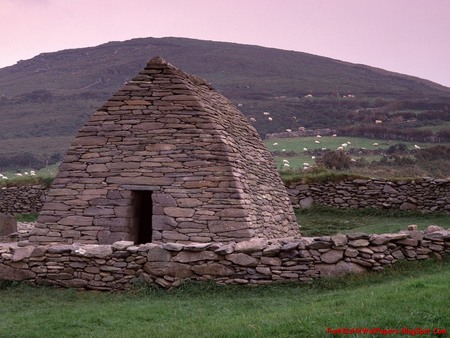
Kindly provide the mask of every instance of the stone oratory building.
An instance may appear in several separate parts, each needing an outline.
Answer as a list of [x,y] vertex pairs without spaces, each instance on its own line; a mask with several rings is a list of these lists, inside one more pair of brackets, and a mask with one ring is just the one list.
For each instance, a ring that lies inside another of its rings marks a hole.
[[263,144],[257,132],[234,106],[202,79],[187,74],[157,56],[138,74],[96,111],[80,131],[68,151],[50,190],[31,237],[30,243],[45,244],[50,242],[108,244],[123,240],[133,241],[137,244],[152,242],[237,242],[257,238],[279,238],[300,236],[293,209],[270,154]]

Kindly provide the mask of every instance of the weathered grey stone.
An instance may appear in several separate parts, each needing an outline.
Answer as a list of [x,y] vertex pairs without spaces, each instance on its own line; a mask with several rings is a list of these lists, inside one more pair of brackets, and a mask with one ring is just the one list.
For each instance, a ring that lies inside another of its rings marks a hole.
[[385,185],[383,188],[382,192],[390,194],[398,194],[399,192],[395,189],[388,185]]
[[152,262],[169,262],[172,256],[170,252],[166,250],[155,244],[156,245],[152,245],[148,251],[147,257],[147,261]]
[[202,251],[208,248],[213,244],[211,243],[189,243],[184,246],[184,250],[189,251]]
[[243,253],[238,253],[234,254],[230,254],[225,256],[225,259],[231,261],[231,262],[241,266],[256,266],[258,263],[258,259],[255,258]]
[[323,277],[339,276],[351,273],[361,273],[366,271],[365,268],[357,264],[350,262],[339,261],[337,264],[316,264],[315,268],[320,272],[320,276]]
[[170,243],[162,243],[162,248],[169,251],[177,251],[175,252],[181,251],[184,247],[184,245],[179,243],[172,243],[168,242]]
[[358,239],[356,240],[350,240],[348,244],[353,247],[362,247],[367,246],[369,245],[369,241],[365,239]]
[[450,238],[450,231],[446,230],[437,230],[435,231],[426,233],[423,238],[427,240],[449,240]]
[[12,258],[12,261],[16,262],[31,257],[32,254],[34,250],[34,247],[32,246],[29,246],[25,247],[15,248],[14,254]]
[[314,201],[312,197],[308,197],[301,199],[299,202],[300,207],[303,209],[308,209],[312,207]]
[[407,230],[412,231],[417,230],[417,227],[419,227],[415,224],[410,224],[412,225],[408,225]]
[[130,241],[119,241],[112,244],[112,248],[115,250],[127,250],[128,248],[129,247],[134,245],[134,242]]
[[440,231],[445,230],[441,227],[436,225],[430,225],[425,229],[424,233],[427,234],[438,231]]
[[211,251],[202,251],[198,252],[184,251],[180,251],[175,257],[174,255],[173,261],[183,263],[200,261],[205,260],[213,260],[218,259],[218,258],[217,254]]
[[316,241],[312,243],[308,246],[308,248],[317,250],[318,249],[322,249],[331,248],[332,244],[331,242]]
[[153,215],[152,218],[152,226],[154,230],[172,230],[177,226],[177,222],[173,218],[169,216],[159,215]]
[[281,249],[281,245],[278,243],[274,243],[276,244],[272,244],[263,249],[263,255],[266,256],[273,256],[277,254]]
[[35,273],[27,269],[18,269],[12,268],[4,264],[0,263],[0,280],[15,281],[21,281],[31,279],[35,277],[36,275]]
[[401,250],[395,250],[397,251],[393,251],[391,254],[394,258],[399,259],[404,259],[405,257]]
[[[56,254],[69,253],[73,251],[74,250],[74,246],[70,245],[53,245],[49,247],[48,246],[47,252],[52,254]],[[36,252],[37,251],[33,250],[33,254],[34,256]]]
[[353,257],[351,258],[358,256],[359,252],[357,249],[349,248],[347,248],[344,253],[345,256],[348,257]]
[[276,257],[270,257],[264,256],[262,257],[261,258],[260,263],[264,265],[275,266],[281,266],[282,262],[282,261],[280,258]]
[[231,267],[222,265],[223,264],[216,263],[212,262],[214,263],[209,263],[205,265],[196,265],[192,267],[192,271],[197,274],[199,275],[220,276],[228,276],[233,275],[235,271]]
[[0,213],[0,237],[3,236],[7,236],[15,232],[17,232],[17,222],[14,217],[9,215],[5,215]]
[[343,258],[344,252],[345,251],[339,250],[330,250],[321,255],[321,261],[325,263],[335,263],[339,261]]
[[87,244],[79,247],[75,252],[76,253],[83,256],[90,257],[100,258],[104,258],[108,257],[112,255],[112,249],[110,245],[103,245]]
[[267,245],[267,240],[265,239],[260,238],[256,238],[249,241],[245,241],[237,243],[235,246],[234,251],[237,253],[250,253],[258,251],[262,251]]
[[186,217],[190,217],[194,215],[195,210],[191,208],[168,207],[167,207],[164,208],[164,213],[169,216],[171,217],[175,217],[176,218],[181,217],[185,218]]
[[418,244],[418,240],[416,239],[408,238],[404,238],[406,239],[397,240],[396,243],[399,244],[407,246],[417,246]]
[[236,243],[232,242],[231,243],[220,245],[214,250],[214,252],[220,255],[224,255],[229,254],[233,252],[234,252],[234,248],[235,244]]
[[331,237],[331,242],[332,240],[333,245],[339,247],[344,246],[347,244],[348,240],[347,241],[347,236],[342,234],[338,234]]

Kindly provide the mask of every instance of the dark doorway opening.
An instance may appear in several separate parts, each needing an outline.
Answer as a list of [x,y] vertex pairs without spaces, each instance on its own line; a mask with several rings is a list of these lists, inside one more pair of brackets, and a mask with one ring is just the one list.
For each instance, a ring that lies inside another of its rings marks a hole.
[[153,204],[152,201],[152,191],[134,191],[135,199],[135,220],[137,228],[137,237],[135,243],[140,244],[150,243],[152,240],[152,230],[153,232],[152,223]]

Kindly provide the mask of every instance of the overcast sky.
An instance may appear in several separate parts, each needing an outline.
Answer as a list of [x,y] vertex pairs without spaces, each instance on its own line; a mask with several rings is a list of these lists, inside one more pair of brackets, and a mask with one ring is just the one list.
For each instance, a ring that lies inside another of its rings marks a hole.
[[450,87],[450,0],[0,0],[0,67],[11,66],[19,60],[29,59],[43,52],[50,52],[64,49],[94,46],[110,41],[119,41],[142,37],[184,37],[208,40],[233,42],[305,52],[350,62],[364,64],[427,79]]

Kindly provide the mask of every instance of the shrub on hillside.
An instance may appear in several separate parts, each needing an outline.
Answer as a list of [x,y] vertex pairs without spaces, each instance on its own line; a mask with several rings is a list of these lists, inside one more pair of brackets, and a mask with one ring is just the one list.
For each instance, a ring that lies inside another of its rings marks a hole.
[[419,150],[415,155],[415,156],[418,160],[427,161],[431,161],[445,159],[449,159],[450,157],[450,147],[442,145],[437,145],[439,146],[436,146]]
[[351,162],[351,158],[343,151],[328,151],[317,161],[326,167],[330,169],[341,170],[350,168]]

